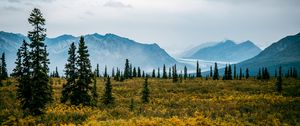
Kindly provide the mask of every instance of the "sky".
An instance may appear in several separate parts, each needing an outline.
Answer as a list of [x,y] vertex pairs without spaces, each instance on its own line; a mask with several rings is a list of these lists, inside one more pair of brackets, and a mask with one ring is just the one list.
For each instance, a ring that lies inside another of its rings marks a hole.
[[19,33],[26,35],[28,31],[32,29],[27,20],[32,9],[36,7],[42,11],[46,20],[47,35],[52,38],[64,34],[70,34],[76,36],[97,33],[101,34],[112,33],[143,43],[157,43],[170,54],[175,55],[188,49],[203,43],[220,41],[228,39],[233,40],[239,43],[248,40],[252,41],[261,48],[263,49],[282,38],[288,35],[296,34],[300,32],[300,0],[0,0],[0,31]]

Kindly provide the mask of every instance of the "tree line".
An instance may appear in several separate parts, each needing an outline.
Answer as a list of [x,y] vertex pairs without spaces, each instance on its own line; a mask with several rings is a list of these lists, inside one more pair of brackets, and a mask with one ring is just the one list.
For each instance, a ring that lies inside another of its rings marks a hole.
[[[174,83],[181,82],[186,79],[191,78],[202,78],[202,71],[197,60],[195,74],[188,74],[187,68],[185,65],[183,72],[178,73],[176,64],[169,68],[167,73],[167,68],[165,64],[163,65],[162,74],[160,68],[154,69],[153,68],[152,75],[144,71],[139,67],[134,67],[126,58],[124,70],[112,68],[111,76],[108,74],[106,65],[105,67],[103,77],[106,78],[104,92],[100,99],[97,93],[97,77],[101,77],[98,63],[96,68],[93,72],[89,57],[88,49],[85,43],[84,37],[80,37],[78,48],[74,43],[71,43],[68,52],[68,57],[64,72],[67,83],[63,85],[62,94],[60,99],[61,103],[76,105],[96,105],[99,98],[104,105],[110,105],[114,104],[115,99],[112,94],[113,88],[111,82],[111,77],[115,80],[120,81],[137,77],[144,77],[144,82],[141,94],[141,101],[148,104],[150,96],[150,89],[148,83],[148,78],[150,77],[154,78],[171,79]],[[26,114],[33,115],[40,115],[47,104],[53,102],[53,95],[52,87],[49,82],[49,77],[60,77],[57,68],[48,76],[49,70],[48,64],[50,63],[48,57],[47,46],[44,42],[46,35],[45,20],[40,10],[36,8],[32,10],[28,21],[34,28],[28,32],[29,43],[24,40],[17,52],[17,58],[15,62],[16,66],[13,70],[12,76],[16,77],[19,83],[17,86],[17,98],[20,100],[22,108]],[[236,65],[233,66],[229,64],[225,66],[223,80],[230,80],[237,79],[241,80],[244,76],[247,80],[250,76],[248,67],[244,75],[241,67],[238,75]],[[0,69],[0,82],[8,77],[5,59],[5,53],[3,53],[1,58]],[[211,65],[210,70],[206,78],[211,78],[216,81],[220,79],[218,64],[214,62],[214,70]],[[280,66],[278,74],[276,69],[275,76],[277,80],[275,87],[279,93],[282,89],[282,69]],[[257,79],[269,80],[270,76],[266,67],[259,70],[256,80]],[[297,78],[297,69],[294,67],[288,70],[286,77],[292,77]],[[133,99],[130,103],[133,104]]]

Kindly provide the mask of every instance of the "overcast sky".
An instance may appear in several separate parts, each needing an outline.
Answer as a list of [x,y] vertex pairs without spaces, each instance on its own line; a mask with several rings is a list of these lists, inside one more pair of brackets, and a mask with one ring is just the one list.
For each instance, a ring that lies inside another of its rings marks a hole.
[[144,43],[156,43],[173,55],[189,48],[207,42],[220,41],[226,39],[230,39],[239,42],[250,40],[263,49],[272,43],[287,35],[295,34],[300,32],[300,0],[0,0],[0,31],[12,32],[26,34],[31,28],[27,21],[31,10],[35,7],[40,8],[46,19],[46,25],[48,37],[56,37],[63,34],[69,34],[77,36],[87,34],[97,33],[101,34],[112,33]]

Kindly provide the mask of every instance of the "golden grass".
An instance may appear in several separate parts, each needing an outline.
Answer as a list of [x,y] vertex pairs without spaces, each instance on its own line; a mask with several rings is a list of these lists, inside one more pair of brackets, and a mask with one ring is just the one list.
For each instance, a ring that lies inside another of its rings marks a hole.
[[[221,80],[189,79],[185,80],[181,83],[173,83],[169,78],[168,80],[152,78],[148,79],[150,90],[150,103],[146,104],[142,104],[140,99],[142,87],[144,79],[140,78],[136,78],[122,82],[112,81],[113,89],[113,95],[115,98],[115,104],[111,106],[105,106],[101,104],[100,100],[104,87],[104,78],[97,79],[97,89],[100,97],[97,106],[92,107],[86,106],[72,106],[59,103],[60,94],[62,86],[66,82],[64,79],[52,78],[52,82],[55,102],[47,106],[44,115],[35,117],[30,116],[24,117],[18,101],[16,99],[16,87],[17,81],[12,78],[3,82],[5,86],[0,88],[0,123],[3,125],[110,125],[182,125],[300,125],[300,80],[292,79],[284,79],[283,90],[282,94],[274,91],[274,87],[275,79],[267,81],[259,81],[254,79],[225,81]],[[134,108],[131,112],[129,108],[131,99],[134,99]]]

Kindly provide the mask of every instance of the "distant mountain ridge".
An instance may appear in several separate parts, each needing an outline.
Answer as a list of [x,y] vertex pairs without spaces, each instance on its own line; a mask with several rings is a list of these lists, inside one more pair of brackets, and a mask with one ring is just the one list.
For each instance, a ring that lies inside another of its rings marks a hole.
[[245,68],[249,68],[252,75],[256,75],[258,72],[258,68],[261,67],[267,67],[270,72],[271,75],[274,75],[275,69],[279,69],[279,66],[282,66],[284,71],[285,71],[291,67],[296,67],[299,72],[300,68],[300,33],[298,33],[298,34],[285,37],[274,43],[262,51],[261,53],[254,57],[238,64],[236,65],[239,67]]
[[[125,63],[125,59],[129,59],[133,66],[140,66],[143,70],[148,70],[160,67],[164,64],[168,66],[175,64],[180,64],[173,58],[163,49],[156,44],[142,44],[130,39],[111,34],[100,35],[100,34],[95,33],[93,34],[84,35],[85,41],[89,51],[91,63],[94,67],[98,63],[103,70],[106,65],[110,73],[112,67],[118,67],[123,69]],[[67,58],[67,53],[70,43],[75,42],[77,46],[79,42],[79,37],[75,37],[71,35],[63,35],[53,38],[46,38],[45,41],[48,49],[50,62],[50,70],[54,70],[57,65],[61,72],[62,71],[66,62]],[[21,45],[24,38],[28,42],[28,39],[26,36],[19,34],[5,32],[1,31],[0,34],[0,53],[5,52],[7,58],[9,73],[13,69],[17,50]]]
[[234,62],[238,62],[246,60],[255,56],[261,52],[261,49],[254,44],[250,41],[246,41],[239,44],[237,44],[231,40],[225,40],[225,41],[210,45],[200,49],[191,54],[182,57],[185,58],[198,59],[212,61],[219,61]]

